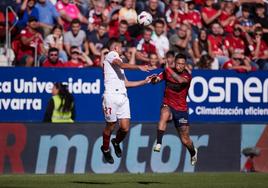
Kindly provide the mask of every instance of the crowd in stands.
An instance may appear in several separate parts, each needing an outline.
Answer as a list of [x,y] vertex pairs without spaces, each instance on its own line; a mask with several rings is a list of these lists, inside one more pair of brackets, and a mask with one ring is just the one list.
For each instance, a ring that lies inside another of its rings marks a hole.
[[[133,64],[146,64],[156,68],[162,67],[167,63],[173,66],[175,54],[182,53],[187,56],[188,70],[197,69],[234,69],[240,72],[247,72],[257,70],[268,70],[268,21],[266,0],[137,0],[12,0],[12,6],[19,17],[17,21],[15,16],[9,15],[9,25],[15,24],[15,28],[11,34],[11,46],[14,53],[13,66],[23,66],[30,67],[34,66],[49,67],[102,67],[102,58],[107,52],[106,46],[110,38],[116,38],[122,42],[123,47],[124,61]],[[153,17],[153,23],[147,27],[142,26],[137,23],[137,16],[144,10],[150,13]],[[0,40],[5,41],[5,10],[0,8]],[[1,56],[5,54],[5,50],[1,50]]]

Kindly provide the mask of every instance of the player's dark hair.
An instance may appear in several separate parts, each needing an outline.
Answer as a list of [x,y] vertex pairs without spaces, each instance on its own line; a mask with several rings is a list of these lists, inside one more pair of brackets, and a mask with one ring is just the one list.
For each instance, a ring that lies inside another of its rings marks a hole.
[[59,110],[63,112],[67,112],[71,110],[73,106],[74,100],[73,96],[70,93],[67,87],[67,85],[65,85],[59,82],[55,82],[57,83],[54,83],[54,85],[59,91],[58,95],[59,95],[61,99],[61,103],[60,105]]
[[186,62],[186,58],[187,59],[185,54],[180,53],[175,56],[175,61],[178,59],[184,59]]

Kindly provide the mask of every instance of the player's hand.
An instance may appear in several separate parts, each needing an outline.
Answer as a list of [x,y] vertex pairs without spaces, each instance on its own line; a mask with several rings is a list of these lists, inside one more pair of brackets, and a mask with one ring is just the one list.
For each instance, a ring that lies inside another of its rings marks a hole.
[[151,83],[152,79],[156,77],[157,75],[158,74],[153,74],[151,75],[146,77],[145,81],[147,82],[145,83]]
[[151,77],[151,81],[150,82],[151,84],[155,84],[159,82],[161,79],[156,75],[155,75]]

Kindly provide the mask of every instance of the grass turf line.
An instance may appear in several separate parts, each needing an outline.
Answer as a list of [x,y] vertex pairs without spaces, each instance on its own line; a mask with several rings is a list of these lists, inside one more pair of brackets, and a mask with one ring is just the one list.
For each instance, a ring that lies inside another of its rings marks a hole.
[[0,175],[0,188],[82,188],[86,187],[95,188],[146,188],[156,188],[160,187],[167,188],[239,188],[268,188],[268,174],[262,173],[212,173],[177,173],[155,174],[151,173],[143,174],[115,173],[117,174],[94,174],[72,175],[73,174],[65,175]]

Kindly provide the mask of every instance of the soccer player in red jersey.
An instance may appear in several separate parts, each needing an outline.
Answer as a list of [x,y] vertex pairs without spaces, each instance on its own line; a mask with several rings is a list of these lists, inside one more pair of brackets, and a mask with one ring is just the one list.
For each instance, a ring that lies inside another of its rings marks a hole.
[[167,81],[166,82],[166,86],[164,94],[163,105],[162,103],[161,111],[160,120],[158,124],[157,137],[157,143],[155,147],[154,146],[154,151],[159,152],[161,148],[162,140],[163,135],[166,129],[167,123],[173,117],[174,124],[177,130],[179,136],[182,143],[188,150],[191,156],[191,164],[195,165],[197,161],[197,148],[195,148],[191,139],[189,135],[188,110],[186,99],[190,85],[192,77],[186,69],[186,56],[182,54],[178,54],[175,58],[175,67],[171,68],[167,66],[164,71],[157,76],[152,79],[151,83],[157,83],[163,80]]

